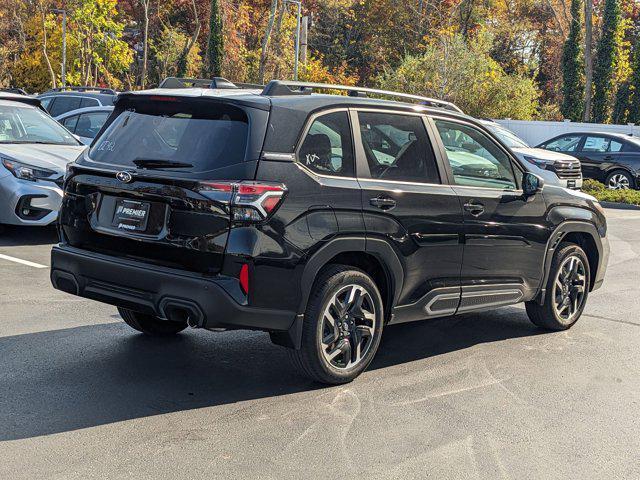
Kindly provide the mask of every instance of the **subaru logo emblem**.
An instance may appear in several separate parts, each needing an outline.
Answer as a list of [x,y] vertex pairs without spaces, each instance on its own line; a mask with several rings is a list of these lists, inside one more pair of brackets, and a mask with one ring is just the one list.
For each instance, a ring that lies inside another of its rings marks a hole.
[[121,171],[116,174],[117,181],[118,180],[124,183],[128,183],[132,181],[133,177],[129,172],[125,171]]

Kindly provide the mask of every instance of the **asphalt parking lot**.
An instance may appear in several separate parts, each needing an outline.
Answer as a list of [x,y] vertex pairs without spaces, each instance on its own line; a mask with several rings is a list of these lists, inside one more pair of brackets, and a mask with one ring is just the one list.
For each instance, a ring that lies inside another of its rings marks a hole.
[[608,210],[612,254],[605,286],[591,296],[584,317],[570,332],[548,334],[531,325],[520,307],[387,328],[376,360],[367,372],[349,386],[322,388],[297,375],[289,365],[285,353],[262,333],[187,331],[175,339],[157,341],[140,336],[120,321],[115,308],[73,297],[54,290],[49,283],[49,250],[56,237],[53,230],[8,229],[0,238],[0,479],[175,478],[373,478],[501,478],[508,479],[601,478],[640,479],[640,211]]

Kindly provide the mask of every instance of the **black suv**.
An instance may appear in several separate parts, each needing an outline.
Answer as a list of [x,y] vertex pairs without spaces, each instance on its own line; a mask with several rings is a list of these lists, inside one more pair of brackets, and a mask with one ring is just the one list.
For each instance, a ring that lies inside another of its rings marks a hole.
[[[530,319],[540,327],[559,331],[570,327],[580,318],[589,292],[602,284],[608,257],[606,220],[599,204],[588,195],[553,186],[542,187],[542,180],[524,169],[512,153],[477,121],[431,99],[405,96],[421,105],[365,97],[390,93],[354,87],[274,81],[262,90],[224,89],[153,90],[119,95],[114,112],[88,150],[68,169],[60,221],[61,243],[52,250],[51,280],[58,290],[116,305],[126,324],[149,335],[171,335],[186,328],[263,330],[269,332],[273,342],[289,348],[294,364],[305,374],[323,383],[349,382],[365,369],[377,351],[384,326],[525,302]],[[347,90],[348,96],[312,93],[326,88]]]

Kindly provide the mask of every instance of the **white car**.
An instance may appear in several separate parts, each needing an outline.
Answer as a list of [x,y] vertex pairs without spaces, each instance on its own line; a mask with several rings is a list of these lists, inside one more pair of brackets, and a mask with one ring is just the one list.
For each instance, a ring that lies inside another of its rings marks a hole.
[[7,93],[0,93],[0,224],[43,226],[56,221],[63,194],[62,185],[67,164],[75,160],[86,147],[67,130],[47,114],[42,108],[39,99]]
[[83,144],[88,145],[91,143],[104,124],[114,108],[113,106],[97,106],[93,107],[89,107],[72,110],[54,118],[76,136]]
[[523,140],[518,137],[514,133],[495,122],[486,120],[479,121],[503,142],[521,161],[526,162],[530,171],[542,177],[546,183],[557,184],[569,189],[581,189],[583,182],[580,160],[567,154],[531,147]]

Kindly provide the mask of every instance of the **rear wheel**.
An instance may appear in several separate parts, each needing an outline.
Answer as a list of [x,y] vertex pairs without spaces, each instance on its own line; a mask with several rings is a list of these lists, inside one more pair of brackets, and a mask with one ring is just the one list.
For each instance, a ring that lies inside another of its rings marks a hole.
[[136,330],[150,336],[169,336],[174,335],[184,330],[188,326],[186,322],[178,322],[161,319],[158,317],[133,311],[125,308],[118,307],[118,311],[125,323]]
[[584,251],[577,245],[569,243],[562,243],[554,256],[548,281],[546,287],[546,293],[543,306],[536,301],[526,302],[526,308],[527,314],[532,322],[539,327],[551,330],[566,330],[575,324],[580,317],[585,307],[588,295],[590,282],[590,273],[588,259]]
[[366,273],[349,266],[333,265],[323,271],[316,281],[305,313],[302,337],[302,345],[300,350],[289,350],[292,361],[301,373],[321,383],[338,384],[350,382],[366,369],[374,357],[380,342],[384,319],[382,299],[375,283]]
[[614,190],[629,189],[635,188],[633,179],[631,175],[627,172],[623,170],[615,170],[608,175],[605,183],[608,189]]

